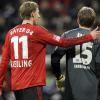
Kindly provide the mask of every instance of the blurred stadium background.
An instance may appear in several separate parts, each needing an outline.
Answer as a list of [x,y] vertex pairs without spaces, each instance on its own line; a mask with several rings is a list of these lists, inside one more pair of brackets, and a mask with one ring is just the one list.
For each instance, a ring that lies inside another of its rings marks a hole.
[[[42,20],[41,20],[40,24],[47,28],[49,30],[53,32],[58,35],[60,35],[64,32],[73,28],[74,28],[78,27],[77,20],[76,21],[77,15],[77,13],[80,8],[84,6],[89,6],[95,9],[97,15],[96,19],[96,23],[95,23],[94,27],[99,26],[100,26],[100,5],[100,0],[32,0],[38,3],[40,7],[40,12]],[[18,9],[21,3],[22,3],[29,0],[1,0],[0,3],[0,55],[1,55],[4,42],[4,38],[6,34],[7,31],[11,28],[17,25],[18,24],[20,24],[22,20],[20,18],[18,13]],[[55,79],[51,71],[51,67],[50,63],[51,59],[50,60],[50,55],[53,51],[54,50],[54,46],[52,46],[48,45],[47,48],[46,65],[47,63],[47,85],[48,86],[44,87],[44,96],[45,100],[61,100],[62,96],[62,93],[58,92],[56,88],[55,81]],[[62,70],[64,73],[65,65],[65,59],[63,58],[61,62]]]

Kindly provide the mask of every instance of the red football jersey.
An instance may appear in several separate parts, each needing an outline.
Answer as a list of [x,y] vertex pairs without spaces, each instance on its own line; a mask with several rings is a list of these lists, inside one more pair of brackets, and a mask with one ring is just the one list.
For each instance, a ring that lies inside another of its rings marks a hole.
[[93,40],[92,36],[90,35],[89,34],[79,38],[65,39],[59,37],[49,32],[44,28],[40,26],[35,26],[28,24],[22,24],[24,25],[19,25],[9,31],[7,34],[5,41],[4,49],[3,50],[2,59],[0,67],[0,88],[2,88],[2,84],[7,70],[8,63],[10,62],[11,66],[11,86],[12,90],[17,90],[40,85],[45,85],[46,75],[45,59],[46,53],[46,45],[48,44],[61,46],[66,47],[71,46],[76,44],[80,44],[84,42],[89,42],[87,41]]

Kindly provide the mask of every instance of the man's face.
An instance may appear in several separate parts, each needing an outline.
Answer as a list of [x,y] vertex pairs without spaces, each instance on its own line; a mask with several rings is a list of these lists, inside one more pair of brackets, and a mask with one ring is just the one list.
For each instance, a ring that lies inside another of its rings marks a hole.
[[39,23],[40,19],[39,9],[37,8],[36,12],[34,14],[34,23],[37,24]]

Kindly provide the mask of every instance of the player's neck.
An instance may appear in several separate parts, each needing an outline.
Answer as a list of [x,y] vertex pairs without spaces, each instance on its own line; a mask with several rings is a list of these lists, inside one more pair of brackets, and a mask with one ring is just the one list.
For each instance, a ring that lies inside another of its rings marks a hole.
[[91,30],[91,28],[89,27],[90,28],[79,25],[79,29],[80,28],[88,30]]
[[29,24],[33,25],[33,21],[29,20],[25,20],[27,19],[23,20],[22,24]]

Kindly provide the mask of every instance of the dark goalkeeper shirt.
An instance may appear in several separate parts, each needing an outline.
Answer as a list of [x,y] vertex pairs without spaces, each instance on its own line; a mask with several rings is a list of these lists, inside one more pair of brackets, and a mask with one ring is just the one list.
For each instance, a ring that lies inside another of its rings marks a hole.
[[[96,100],[97,96],[97,90],[98,82],[96,76],[97,75],[99,75],[99,73],[98,69],[100,69],[99,67],[96,67],[96,63],[98,62],[100,66],[100,58],[98,54],[97,56],[97,51],[98,53],[100,52],[99,49],[100,49],[98,44],[100,44],[98,40],[96,40],[92,42],[88,42],[81,45],[77,45],[70,48],[67,48],[57,47],[54,52],[51,56],[51,62],[53,70],[54,73],[56,77],[59,77],[60,73],[61,75],[60,64],[60,60],[66,53],[66,73],[65,90],[65,100]],[[64,38],[71,37],[79,37],[84,35],[89,32],[89,30],[78,28],[77,28],[64,33],[62,37],[66,37]],[[98,59],[97,57],[98,55]]]

